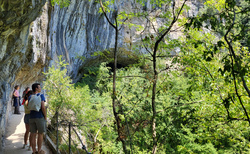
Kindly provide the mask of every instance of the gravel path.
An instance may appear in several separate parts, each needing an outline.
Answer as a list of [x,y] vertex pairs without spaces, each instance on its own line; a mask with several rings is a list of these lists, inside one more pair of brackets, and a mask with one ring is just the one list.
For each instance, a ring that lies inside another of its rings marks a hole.
[[[22,149],[24,141],[23,140],[25,131],[24,116],[24,111],[23,106],[20,107],[21,115],[14,114],[9,117],[8,123],[6,136],[5,143],[5,149],[3,152],[3,154],[32,154],[32,151],[28,151],[28,148]],[[46,145],[43,143],[42,149],[47,153],[45,154],[52,154]]]

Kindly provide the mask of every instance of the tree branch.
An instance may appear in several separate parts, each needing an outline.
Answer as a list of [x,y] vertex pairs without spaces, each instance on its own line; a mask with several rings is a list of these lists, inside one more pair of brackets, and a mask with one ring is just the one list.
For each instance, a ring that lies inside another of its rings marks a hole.
[[[229,52],[231,53],[230,55],[232,62],[232,74],[234,79],[234,83],[236,94],[244,111],[249,123],[250,126],[250,119],[247,111],[242,101],[240,95],[239,97],[238,89],[236,83],[236,79],[234,69],[234,60],[235,62],[238,67],[240,67],[240,65],[238,63],[236,59],[236,55],[232,46],[227,37],[227,36],[234,26],[236,14],[235,15],[235,10],[234,12],[234,18],[233,22],[224,36],[224,38],[227,43],[229,47]],[[245,87],[243,88],[245,88],[249,95],[250,97],[250,92],[247,86]],[[244,81],[244,79],[244,78],[241,74],[241,79],[243,79],[242,82],[243,80]],[[244,83],[245,82],[243,82],[243,87],[244,85]]]
[[104,14],[107,20],[112,27],[116,29],[117,27],[111,22],[107,16],[107,15],[105,11],[104,7],[102,3],[102,0],[99,0],[101,7],[102,11]]

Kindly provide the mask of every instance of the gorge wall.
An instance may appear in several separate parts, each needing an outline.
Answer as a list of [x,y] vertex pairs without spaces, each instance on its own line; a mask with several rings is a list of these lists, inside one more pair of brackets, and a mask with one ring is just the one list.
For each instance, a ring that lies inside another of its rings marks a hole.
[[0,148],[4,147],[4,138],[7,121],[9,115],[12,111],[11,100],[11,95],[13,88],[15,84],[26,84],[35,81],[45,64],[44,62],[39,62],[41,61],[38,55],[33,51],[32,42],[32,38],[30,34],[30,30],[32,26],[31,23],[33,21],[42,13],[42,8],[47,0],[34,0],[30,1],[26,0],[1,0],[0,3]]
[[[93,0],[89,1],[77,0],[71,0],[71,4],[66,8],[61,8],[58,6],[53,6],[45,0],[0,0],[0,148],[4,147],[4,138],[8,117],[12,112],[12,106],[11,95],[15,85],[21,85],[20,94],[26,86],[30,86],[35,82],[42,82],[44,79],[43,73],[53,64],[58,60],[58,56],[62,55],[63,59],[69,64],[68,68],[68,72],[74,81],[79,80],[82,76],[81,72],[85,66],[90,66],[100,59],[90,56],[96,51],[102,51],[106,49],[114,49],[114,40],[115,36],[114,29],[108,23],[102,14],[98,13],[100,5]],[[140,41],[140,37],[136,33],[135,29],[124,26],[120,31],[118,43],[121,51],[131,52],[131,44]],[[190,3],[191,9],[187,14],[194,16],[200,3],[195,0]],[[120,1],[120,7],[127,11],[133,11],[130,9],[133,2],[127,1]],[[120,54],[120,63],[129,63],[131,59],[123,59],[124,55]],[[137,23],[146,24],[145,20],[138,19],[133,22]],[[108,16],[113,20],[113,14],[109,12]],[[162,22],[159,19],[159,23],[155,22],[155,27]],[[149,1],[145,7],[150,7]],[[80,57],[85,57],[83,62]]]

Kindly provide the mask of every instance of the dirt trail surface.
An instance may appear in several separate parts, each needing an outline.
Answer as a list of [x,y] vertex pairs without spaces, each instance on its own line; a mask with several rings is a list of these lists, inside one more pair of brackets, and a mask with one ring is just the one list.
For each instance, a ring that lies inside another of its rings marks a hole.
[[[7,131],[5,141],[5,149],[2,153],[1,151],[0,153],[7,154],[32,154],[32,150],[30,151],[29,152],[28,147],[24,149],[23,150],[24,136],[25,131],[24,116],[24,109],[22,105],[20,108],[21,115],[15,114],[11,115],[9,118],[7,127]],[[43,143],[42,148],[46,153],[47,154],[52,154],[52,153],[47,146]]]

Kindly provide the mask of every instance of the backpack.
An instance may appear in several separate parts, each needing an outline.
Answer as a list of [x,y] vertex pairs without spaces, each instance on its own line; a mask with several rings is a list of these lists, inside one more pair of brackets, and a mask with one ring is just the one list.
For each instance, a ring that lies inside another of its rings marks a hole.
[[28,109],[30,110],[34,110],[38,112],[40,110],[41,106],[41,98],[39,94],[37,97],[36,93],[35,95],[31,95],[31,97],[28,103]]

